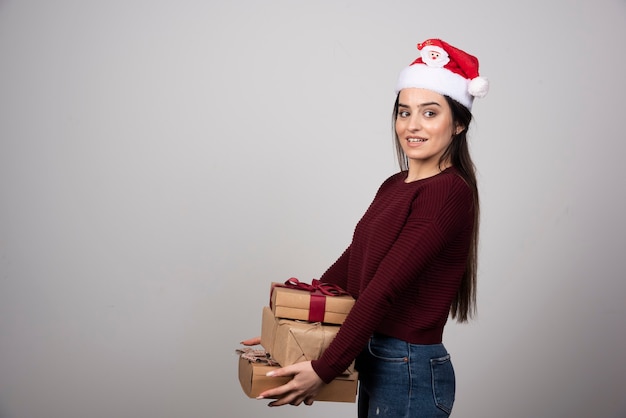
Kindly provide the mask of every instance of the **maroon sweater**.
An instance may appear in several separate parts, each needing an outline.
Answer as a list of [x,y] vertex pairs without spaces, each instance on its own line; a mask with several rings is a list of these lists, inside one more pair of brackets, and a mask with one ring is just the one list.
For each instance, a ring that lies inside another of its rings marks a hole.
[[362,350],[373,333],[377,332],[415,344],[440,344],[451,305],[466,267],[474,220],[472,191],[460,176],[453,166],[435,176],[405,184],[406,172],[394,174],[382,184],[369,208],[356,226],[351,244],[333,265],[320,277],[320,281],[334,283],[346,289],[357,301],[335,338],[320,359],[312,362],[313,369],[327,383],[343,372]]

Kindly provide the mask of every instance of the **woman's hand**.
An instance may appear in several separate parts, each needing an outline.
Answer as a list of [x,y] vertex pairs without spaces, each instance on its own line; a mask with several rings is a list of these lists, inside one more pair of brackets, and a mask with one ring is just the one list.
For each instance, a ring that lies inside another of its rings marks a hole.
[[304,402],[307,405],[312,405],[316,396],[324,383],[312,368],[310,361],[298,363],[269,372],[268,376],[276,377],[285,376],[293,376],[293,379],[281,386],[263,392],[257,399],[272,398],[277,398],[276,400],[269,403],[269,406],[281,406],[287,404],[297,406]]
[[261,337],[256,337],[241,341],[240,344],[247,346],[250,346],[259,345],[261,341]]
[[[292,376],[294,378],[284,385],[263,392],[257,399],[272,398],[277,400],[270,402],[269,406],[280,406],[289,404],[297,406],[304,402],[307,405],[312,405],[314,400],[324,383],[315,372],[312,367],[310,361],[298,363],[272,371],[270,376],[274,377],[285,376]],[[261,337],[254,337],[239,342],[245,346],[252,346],[260,344]]]

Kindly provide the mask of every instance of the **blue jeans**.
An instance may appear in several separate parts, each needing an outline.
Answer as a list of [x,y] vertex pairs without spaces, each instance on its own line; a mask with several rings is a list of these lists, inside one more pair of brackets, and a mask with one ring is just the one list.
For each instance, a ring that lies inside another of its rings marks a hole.
[[449,353],[442,344],[426,345],[417,345],[393,338],[375,334],[357,359],[356,366],[359,372],[358,418],[385,418],[436,418],[449,416],[454,402],[455,390],[455,376]]

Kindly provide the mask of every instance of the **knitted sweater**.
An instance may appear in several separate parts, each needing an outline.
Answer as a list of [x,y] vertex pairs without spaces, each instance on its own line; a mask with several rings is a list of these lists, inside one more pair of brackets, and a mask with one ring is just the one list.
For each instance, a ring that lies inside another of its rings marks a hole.
[[397,173],[386,180],[379,189],[373,201],[355,228],[351,244],[331,267],[320,277],[320,281],[337,284],[348,291],[357,300],[335,338],[319,359],[312,362],[313,369],[327,383],[343,372],[363,349],[372,334],[376,332],[415,344],[440,344],[451,304],[456,294],[466,267],[474,220],[472,191],[452,166],[435,176],[405,184],[406,172]]

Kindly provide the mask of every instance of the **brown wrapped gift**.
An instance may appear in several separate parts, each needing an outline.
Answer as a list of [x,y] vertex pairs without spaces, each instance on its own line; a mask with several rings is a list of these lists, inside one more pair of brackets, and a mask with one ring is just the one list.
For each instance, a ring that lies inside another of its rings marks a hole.
[[270,306],[275,315],[280,318],[337,324],[342,324],[355,302],[354,298],[338,287],[313,280],[313,286],[300,282],[293,278],[283,284],[279,283],[272,283],[270,301]]
[[[262,317],[261,344],[274,360],[284,367],[299,362],[319,359],[324,351],[330,344],[339,330],[340,325],[325,325],[321,323],[315,323],[277,318],[269,307],[264,307]],[[353,373],[355,367],[351,366],[345,373]]]
[[[251,398],[257,398],[263,391],[283,385],[289,381],[292,377],[268,377],[265,373],[279,368],[279,366],[269,366],[266,364],[254,362],[241,357],[239,359],[239,380],[244,393]],[[341,376],[335,379],[328,384],[323,386],[315,400],[320,401],[349,402],[355,402],[356,398],[358,382],[356,372],[348,376]]]

